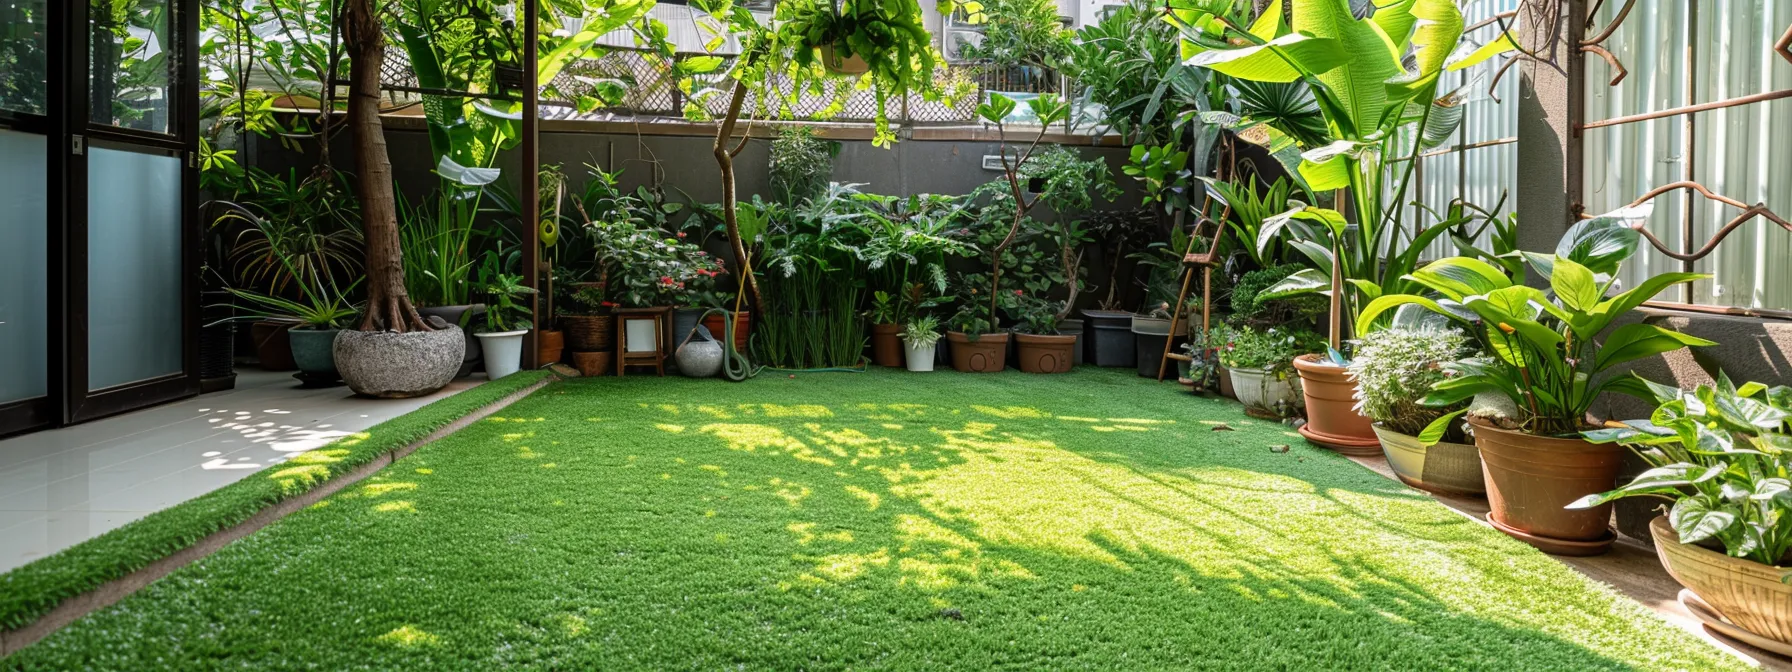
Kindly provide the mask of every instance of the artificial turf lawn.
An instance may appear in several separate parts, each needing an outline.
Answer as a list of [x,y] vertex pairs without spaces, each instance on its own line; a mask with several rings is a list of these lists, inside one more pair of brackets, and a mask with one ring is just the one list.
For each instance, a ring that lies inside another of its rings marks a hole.
[[1731,669],[1740,663],[1543,555],[1338,456],[1304,446],[1285,426],[1248,420],[1232,402],[1191,397],[1124,371],[1082,369],[1066,376],[876,373],[765,377],[745,383],[629,377],[562,381],[445,440],[426,446],[363,484],[326,499],[3,661],[16,669],[624,669],[643,668],[1162,669]]
[[0,629],[14,629],[34,621],[64,600],[131,573],[196,542],[210,534],[243,522],[264,508],[303,493],[380,456],[414,442],[464,416],[538,382],[550,374],[543,372],[524,372],[468,389],[289,459],[210,493],[152,514],[64,550],[0,574]]

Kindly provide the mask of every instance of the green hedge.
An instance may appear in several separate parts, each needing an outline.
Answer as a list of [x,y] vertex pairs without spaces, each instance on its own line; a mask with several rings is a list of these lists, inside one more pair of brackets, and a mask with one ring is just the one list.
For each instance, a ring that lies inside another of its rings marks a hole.
[[0,628],[14,630],[35,621],[66,599],[126,575],[193,544],[211,534],[243,522],[265,508],[311,490],[332,479],[417,440],[473,412],[551,376],[546,371],[522,372],[471,388],[322,447],[298,455],[217,490],[150,515],[59,552],[0,575]]

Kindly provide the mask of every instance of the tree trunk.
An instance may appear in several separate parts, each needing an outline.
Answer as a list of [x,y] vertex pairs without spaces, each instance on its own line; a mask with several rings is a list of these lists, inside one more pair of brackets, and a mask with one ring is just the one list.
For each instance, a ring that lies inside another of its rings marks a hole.
[[416,311],[405,288],[391,166],[379,116],[380,76],[384,50],[384,35],[374,0],[348,0],[343,31],[351,61],[351,74],[348,119],[352,132],[357,188],[360,197],[365,242],[368,300],[360,330],[365,331],[388,330],[398,332],[433,330]]
[[747,87],[744,83],[736,81],[727,113],[719,125],[713,149],[722,177],[724,217],[726,232],[734,251],[740,291],[747,292],[749,302],[755,312],[760,311],[759,301],[760,297],[755,276],[749,265],[746,247],[739,230],[737,210],[738,202],[733,160],[745,143],[746,138],[732,151],[728,146],[727,141],[733,133],[743,108]]

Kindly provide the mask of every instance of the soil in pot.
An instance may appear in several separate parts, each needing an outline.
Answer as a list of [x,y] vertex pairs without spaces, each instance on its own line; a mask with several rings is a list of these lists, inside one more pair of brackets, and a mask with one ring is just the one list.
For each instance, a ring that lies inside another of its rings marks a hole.
[[1392,430],[1377,424],[1372,426],[1379,439],[1386,461],[1401,481],[1421,490],[1452,495],[1483,495],[1486,489],[1479,451],[1474,445],[1444,441],[1426,446],[1415,437]]
[[564,332],[556,330],[544,330],[537,333],[538,358],[543,365],[551,364],[562,360],[564,353]]
[[984,334],[973,341],[965,333],[953,331],[946,334],[951,346],[952,365],[956,371],[969,373],[999,372],[1004,370],[1010,334],[1005,332]]
[[1136,366],[1136,340],[1131,330],[1132,314],[1126,312],[1085,310],[1081,312],[1086,319],[1087,358],[1092,359],[1097,366],[1108,367]]
[[873,361],[880,366],[891,367],[904,367],[904,348],[900,335],[903,326],[897,324],[873,324],[871,342]]
[[[742,352],[746,351],[751,329],[751,315],[750,311],[733,312],[735,319],[735,332],[734,339],[736,351]],[[718,340],[725,338],[727,324],[721,314],[711,313],[704,317],[702,322],[714,338]]]
[[1050,335],[1016,334],[1012,337],[1018,342],[1019,368],[1026,373],[1068,373],[1074,364],[1074,348],[1077,338],[1072,335]]
[[295,328],[288,331],[291,348],[291,356],[300,372],[296,376],[305,386],[329,386],[337,384],[340,379],[333,352],[334,341],[340,329],[323,329]]
[[1501,531],[1550,553],[1565,555],[1594,555],[1607,552],[1616,535],[1610,530],[1611,504],[1576,510],[1565,509],[1568,504],[1587,495],[1612,490],[1622,462],[1623,448],[1615,444],[1593,444],[1581,439],[1537,436],[1502,429],[1471,417],[1477,447],[1481,453],[1490,508],[1489,522]]
[[260,368],[269,371],[291,371],[298,368],[293,359],[288,331],[295,325],[290,322],[256,321],[251,326],[251,334]]
[[612,315],[561,315],[560,320],[565,333],[566,346],[575,352],[600,352],[612,350],[615,333],[615,327]]
[[573,366],[580,372],[581,376],[590,377],[595,377],[607,375],[612,365],[613,353],[608,351],[600,352],[573,352],[570,356]]
[[1355,382],[1349,377],[1347,368],[1322,361],[1319,355],[1307,354],[1294,358],[1293,365],[1301,378],[1308,423],[1300,428],[1300,433],[1310,442],[1346,455],[1363,457],[1381,455],[1380,442],[1372,426],[1373,421],[1355,410]]
[[[1758,646],[1784,654],[1792,647],[1792,587],[1779,579],[1792,568],[1770,566],[1693,544],[1683,544],[1665,517],[1656,517],[1649,526],[1660,561],[1673,578],[1692,592],[1701,605],[1682,598],[1688,608],[1716,629]],[[1698,606],[1706,606],[1723,620],[1715,623],[1699,612]],[[1756,643],[1744,635],[1753,635],[1768,641]],[[1738,628],[1745,632],[1735,633],[1729,628]]]

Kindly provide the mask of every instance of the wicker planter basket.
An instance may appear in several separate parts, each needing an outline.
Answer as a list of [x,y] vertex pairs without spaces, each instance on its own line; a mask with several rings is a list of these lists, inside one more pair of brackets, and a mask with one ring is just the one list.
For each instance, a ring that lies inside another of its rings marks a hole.
[[561,315],[560,319],[565,335],[565,346],[575,352],[596,352],[613,350],[615,331],[613,316],[609,315],[583,316],[575,315]]
[[1779,580],[1790,568],[1770,566],[1691,544],[1682,544],[1665,517],[1657,517],[1649,525],[1660,560],[1671,576],[1694,593],[1728,622],[1748,632],[1779,643],[1792,645],[1792,587]]

